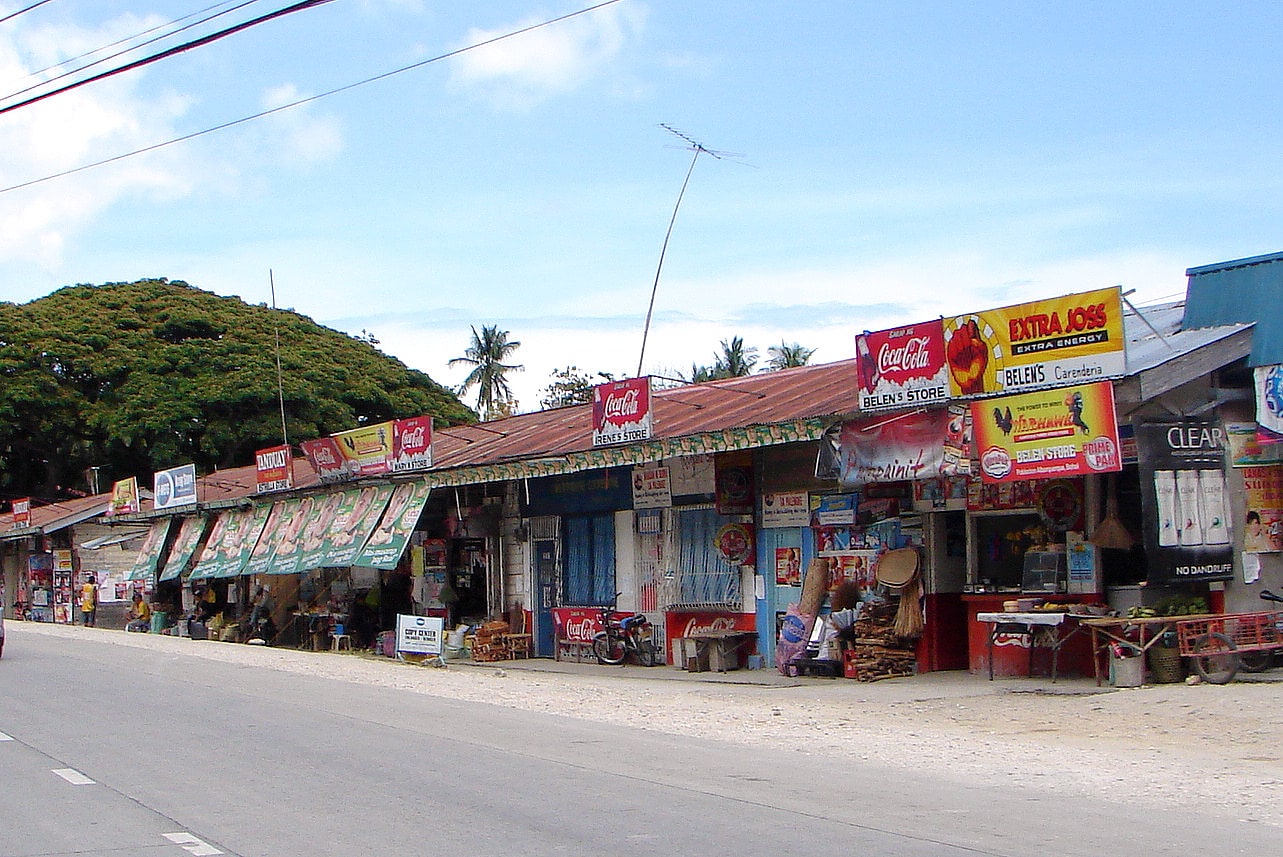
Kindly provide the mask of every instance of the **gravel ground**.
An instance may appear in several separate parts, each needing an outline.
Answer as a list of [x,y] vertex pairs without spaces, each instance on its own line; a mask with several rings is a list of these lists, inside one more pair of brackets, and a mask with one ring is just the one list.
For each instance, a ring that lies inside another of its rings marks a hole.
[[1091,679],[991,681],[955,671],[868,684],[840,679],[784,679],[772,671],[691,675],[675,669],[557,664],[539,660],[490,665],[454,664],[444,669],[410,665],[372,655],[316,653],[65,626],[7,622],[9,658],[43,637],[74,637],[201,658],[644,729],[921,770],[925,759],[947,776],[964,781],[983,775],[1056,793],[1116,795],[1139,806],[1180,807],[1283,827],[1283,753],[1279,746],[1283,715],[1283,668],[1222,686],[1173,684],[1130,689],[1097,689]]

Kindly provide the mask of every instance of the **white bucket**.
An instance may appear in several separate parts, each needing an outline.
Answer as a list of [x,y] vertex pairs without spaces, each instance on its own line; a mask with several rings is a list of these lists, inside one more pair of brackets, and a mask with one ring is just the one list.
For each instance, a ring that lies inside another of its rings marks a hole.
[[1111,684],[1115,687],[1139,687],[1143,685],[1145,659],[1141,656],[1120,657],[1111,654],[1110,672]]
[[465,629],[461,628],[448,633],[447,645],[455,649],[461,649],[464,644]]

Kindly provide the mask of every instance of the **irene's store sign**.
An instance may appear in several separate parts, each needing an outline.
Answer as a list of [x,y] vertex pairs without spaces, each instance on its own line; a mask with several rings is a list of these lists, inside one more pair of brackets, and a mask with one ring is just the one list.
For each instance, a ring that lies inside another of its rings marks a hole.
[[653,428],[651,404],[650,378],[648,376],[603,384],[594,387],[593,404],[593,446],[600,446],[651,439]]
[[945,320],[943,333],[951,396],[958,397],[1015,392],[1100,381],[1123,376],[1126,371],[1120,289],[1116,287],[964,315]]

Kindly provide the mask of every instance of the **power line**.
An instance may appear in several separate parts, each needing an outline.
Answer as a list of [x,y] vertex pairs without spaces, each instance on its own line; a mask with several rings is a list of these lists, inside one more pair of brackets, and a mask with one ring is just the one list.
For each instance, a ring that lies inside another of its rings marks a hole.
[[[7,100],[126,54],[229,13],[253,4],[259,0],[246,0],[233,7],[157,36],[125,49],[72,69],[4,96],[0,100]],[[127,37],[109,45],[98,48],[31,73],[28,77],[33,77],[55,68],[89,56],[101,50],[119,45],[186,19],[226,4],[224,2],[147,30],[142,33]]]
[[34,9],[51,1],[49,0],[38,0],[38,2],[33,3],[24,8],[23,8],[11,13],[0,19],[0,23],[3,23],[9,20]]
[[98,161],[39,178],[6,187],[0,188],[0,194],[29,187],[150,152],[290,109],[441,61],[542,28],[587,14],[617,3],[622,0],[604,0],[604,2],[534,24],[414,63],[349,84],[218,125]]
[[75,82],[43,94],[0,108],[0,115],[37,103],[43,100],[109,77],[154,63],[160,60],[216,41],[243,30],[285,15],[333,2],[333,0],[302,0],[293,5],[177,46],[116,68]]

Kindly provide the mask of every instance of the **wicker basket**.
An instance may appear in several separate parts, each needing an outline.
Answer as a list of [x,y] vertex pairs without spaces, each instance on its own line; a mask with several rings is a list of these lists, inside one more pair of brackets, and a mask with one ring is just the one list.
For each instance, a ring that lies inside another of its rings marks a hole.
[[1178,683],[1184,680],[1182,664],[1178,646],[1168,647],[1155,645],[1149,649],[1148,653],[1152,680],[1156,683]]

